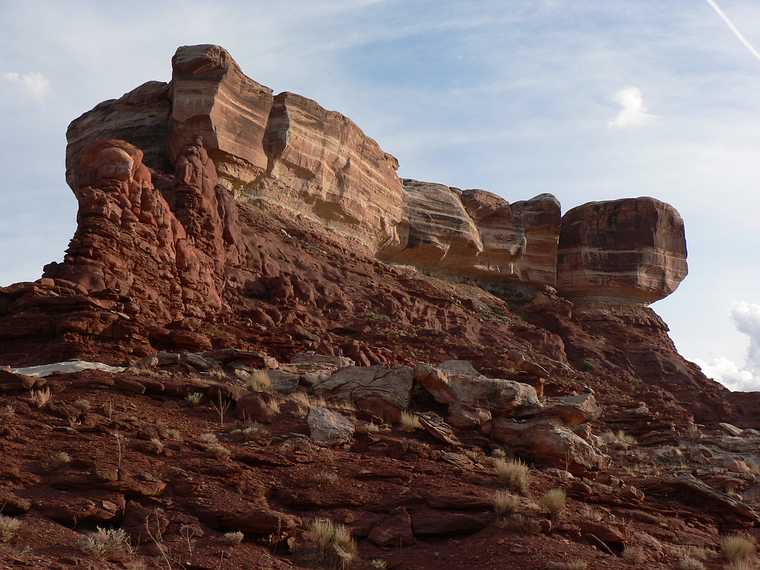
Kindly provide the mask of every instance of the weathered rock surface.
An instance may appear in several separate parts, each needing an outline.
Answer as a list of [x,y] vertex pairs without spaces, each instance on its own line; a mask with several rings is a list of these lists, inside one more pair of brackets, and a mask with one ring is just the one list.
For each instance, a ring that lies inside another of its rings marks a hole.
[[491,438],[508,445],[518,453],[522,453],[540,463],[564,469],[575,474],[581,474],[591,471],[597,471],[609,465],[609,459],[589,443],[575,434],[568,428],[549,420],[516,421],[512,419],[503,417],[495,419],[491,434]]
[[219,46],[211,45],[181,46],[172,59],[172,99],[170,123],[169,154],[174,163],[184,147],[198,136],[202,137],[216,166],[224,186],[232,190],[251,182],[267,168],[268,161],[263,142],[273,100],[272,91],[246,76],[228,52]]
[[267,200],[318,220],[332,230],[361,241],[373,251],[399,247],[398,227],[402,220],[402,189],[396,171],[398,164],[395,158],[384,152],[374,140],[368,137],[349,119],[339,113],[322,108],[316,101],[288,92],[275,96],[264,143],[269,159],[266,179],[246,190],[246,196]]
[[663,298],[673,292],[687,275],[686,246],[683,220],[672,206],[651,198],[633,198],[610,201],[589,203],[575,208],[566,213],[562,219],[558,263],[558,275],[557,286],[561,294],[573,299],[593,300],[620,303],[641,303],[648,304]]
[[353,436],[355,428],[353,422],[348,418],[327,408],[321,407],[312,407],[309,412],[307,419],[312,439],[320,444],[329,445],[336,445],[350,442]]

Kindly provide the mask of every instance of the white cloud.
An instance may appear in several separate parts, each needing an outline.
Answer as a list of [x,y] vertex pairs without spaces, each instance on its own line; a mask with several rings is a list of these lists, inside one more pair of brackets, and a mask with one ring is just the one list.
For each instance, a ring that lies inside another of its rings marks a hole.
[[701,359],[695,359],[693,360],[702,370],[706,376],[719,382],[731,390],[736,391],[751,391],[760,389],[760,378],[756,378],[752,371],[742,368],[730,359],[721,356],[712,359],[708,362]]
[[652,120],[655,116],[648,113],[641,90],[637,87],[633,86],[629,86],[618,91],[615,96],[615,100],[620,106],[620,110],[614,119],[608,125],[613,128],[626,128],[639,127],[643,126]]
[[700,359],[693,359],[706,375],[718,381],[730,389],[737,391],[760,391],[760,305],[746,302],[734,303],[731,315],[738,331],[748,336],[750,342],[745,364],[740,366],[730,359],[721,356],[714,358],[708,362]]
[[43,100],[49,94],[50,82],[43,74],[36,72],[25,73],[7,72],[2,74],[2,80],[21,90],[26,94],[39,101]]
[[755,374],[760,380],[760,305],[746,302],[741,302],[734,305],[732,312],[732,316],[737,328],[740,332],[749,336],[750,342],[747,358],[746,366],[755,372]]

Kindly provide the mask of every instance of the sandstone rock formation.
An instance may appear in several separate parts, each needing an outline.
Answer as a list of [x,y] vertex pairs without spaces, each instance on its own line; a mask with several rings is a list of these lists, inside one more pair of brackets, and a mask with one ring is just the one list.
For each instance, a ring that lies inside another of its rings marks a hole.
[[585,204],[567,212],[562,219],[558,261],[558,289],[563,295],[573,299],[590,299],[616,303],[641,303],[648,304],[663,298],[673,292],[687,275],[686,246],[683,221],[677,211],[671,206],[652,198],[633,198]]

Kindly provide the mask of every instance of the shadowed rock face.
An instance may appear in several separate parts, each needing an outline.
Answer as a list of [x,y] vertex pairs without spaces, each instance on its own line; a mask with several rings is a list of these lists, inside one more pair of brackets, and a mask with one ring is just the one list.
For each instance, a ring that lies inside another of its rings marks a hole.
[[673,207],[655,199],[646,197],[585,204],[571,210],[562,219],[558,264],[558,288],[561,294],[569,298],[624,303],[651,303],[667,296],[675,290],[688,273],[686,244],[683,220]]

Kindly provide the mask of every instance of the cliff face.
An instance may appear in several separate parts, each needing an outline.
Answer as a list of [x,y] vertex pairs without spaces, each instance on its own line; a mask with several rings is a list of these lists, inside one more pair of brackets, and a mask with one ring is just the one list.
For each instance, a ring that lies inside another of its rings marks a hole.
[[[397,161],[345,117],[296,94],[272,92],[244,75],[228,53],[217,46],[181,47],[173,57],[172,83],[149,82],[116,100],[105,102],[73,122],[68,131],[67,179],[79,202],[78,228],[63,262],[48,265],[41,281],[0,288],[0,358],[4,363],[29,364],[86,356],[109,362],[132,360],[162,349],[263,348],[280,357],[304,349],[347,354],[363,365],[465,358],[495,375],[542,369],[558,387],[575,385],[587,359],[598,361],[600,377],[582,379],[605,392],[615,377],[615,389],[636,397],[650,383],[684,396],[675,406],[685,423],[689,410],[706,418],[731,412],[721,389],[675,353],[665,325],[645,305],[672,292],[687,273],[683,223],[674,208],[650,198],[587,204],[562,215],[558,201],[548,194],[513,203],[484,190],[464,190],[396,177]],[[700,386],[717,403],[708,410],[686,386]]]

